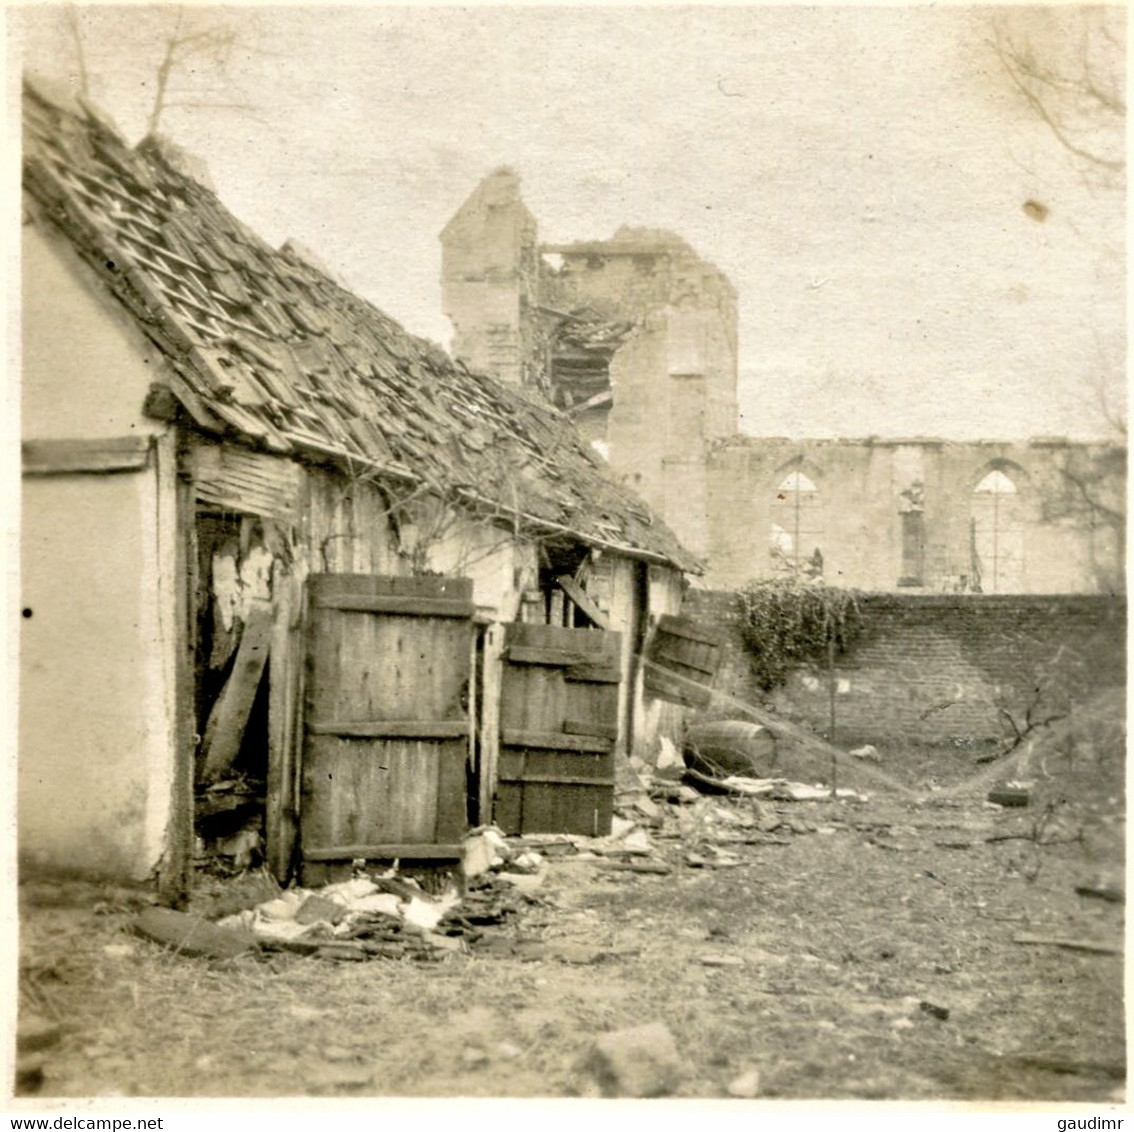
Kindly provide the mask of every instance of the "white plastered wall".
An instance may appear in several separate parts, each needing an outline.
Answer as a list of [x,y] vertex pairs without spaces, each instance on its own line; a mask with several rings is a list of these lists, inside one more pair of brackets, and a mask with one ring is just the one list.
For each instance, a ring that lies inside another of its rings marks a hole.
[[161,360],[95,275],[58,236],[26,223],[23,242],[22,411],[24,440],[86,440],[145,435],[151,447],[143,470],[25,477],[22,497],[20,685],[18,772],[18,851],[25,866],[141,880],[154,872],[165,849],[171,812],[175,751],[174,669],[177,632],[175,596],[175,460],[173,435],[140,413],[150,382],[161,379]]

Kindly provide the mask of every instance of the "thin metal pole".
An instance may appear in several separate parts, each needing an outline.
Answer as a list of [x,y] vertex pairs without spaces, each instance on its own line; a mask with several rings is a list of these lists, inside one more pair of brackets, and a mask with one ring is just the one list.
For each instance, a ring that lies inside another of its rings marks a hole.
[[[836,740],[836,681],[834,665],[835,644],[833,632],[829,627],[827,643],[827,656],[829,703],[829,730],[827,742],[834,747]],[[834,799],[837,795],[837,763],[836,756],[832,752],[831,761],[831,795]]]

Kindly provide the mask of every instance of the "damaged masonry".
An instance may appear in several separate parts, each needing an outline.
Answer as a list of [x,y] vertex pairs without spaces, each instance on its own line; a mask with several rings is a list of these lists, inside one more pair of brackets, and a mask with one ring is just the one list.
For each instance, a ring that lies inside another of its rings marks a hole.
[[[482,158],[438,148],[434,170],[370,132],[348,164],[305,173],[311,150],[246,160],[326,223],[325,251],[354,240],[374,265],[364,284],[390,310],[414,310],[414,268],[437,283],[427,246],[441,226],[441,303],[453,329],[452,354],[407,331],[291,238],[311,226],[294,210],[269,243],[237,218],[223,143],[211,148],[219,193],[203,164],[156,133],[134,145],[76,89],[28,80],[23,97],[23,467],[19,801],[20,929],[17,1092],[56,1096],[431,1096],[1123,1100],[1124,602],[1106,590],[1122,559],[1124,448],[1083,443],[745,437],[739,434],[739,380],[755,356],[806,405],[805,337],[821,331],[834,352],[874,279],[814,262],[862,243],[842,239],[856,196],[823,211],[824,240],[806,231],[808,209],[774,215],[762,184],[745,214],[686,196],[691,165],[671,162],[683,188],[660,212],[618,179],[565,187],[611,238],[542,243],[511,167],[491,173],[464,198]],[[919,267],[926,293],[903,285],[906,249],[891,241],[901,311],[929,331],[940,274]],[[376,191],[418,194],[427,224],[375,232]],[[754,289],[751,271],[808,284],[795,330],[780,318],[789,295]],[[548,167],[535,164],[529,190],[559,240],[574,236],[546,189]],[[337,112],[288,91],[341,151]],[[925,350],[941,386],[966,358]],[[364,100],[400,129],[401,95]],[[355,72],[358,95],[404,62]],[[588,53],[559,53],[568,81],[583,75]],[[765,157],[825,188],[773,145]],[[1042,237],[1058,242],[1061,209],[1053,206]],[[344,9],[310,39],[353,25]],[[434,65],[431,82],[467,71]]]

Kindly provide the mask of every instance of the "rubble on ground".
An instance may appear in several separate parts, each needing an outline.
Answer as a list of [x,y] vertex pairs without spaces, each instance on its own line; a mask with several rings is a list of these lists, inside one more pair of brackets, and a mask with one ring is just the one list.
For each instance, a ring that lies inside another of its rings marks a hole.
[[447,955],[473,952],[531,960],[549,959],[572,964],[600,962],[622,953],[528,936],[519,931],[520,913],[531,906],[552,903],[543,891],[549,868],[568,863],[586,865],[616,881],[621,876],[668,876],[676,869],[729,869],[744,864],[739,847],[789,845],[792,838],[823,831],[793,804],[803,802],[843,805],[867,801],[861,793],[775,778],[758,779],[735,775],[717,779],[686,768],[680,782],[669,767],[655,768],[633,758],[622,768],[609,834],[597,837],[554,833],[508,836],[492,825],[472,830],[465,838],[462,855],[449,874],[438,873],[446,888],[433,893],[394,866],[383,871],[355,861],[352,878],[313,889],[294,887],[283,891],[263,869],[221,881],[214,877],[192,898],[186,912],[150,908],[134,921],[135,932],[186,956],[227,959],[253,952],[288,952],[336,961],[384,959],[443,960]]
[[683,1066],[673,1034],[662,1022],[654,1023],[601,1035],[596,1041],[586,1060],[587,1068],[592,1072],[604,1097],[653,1098],[673,1094],[683,1078]]

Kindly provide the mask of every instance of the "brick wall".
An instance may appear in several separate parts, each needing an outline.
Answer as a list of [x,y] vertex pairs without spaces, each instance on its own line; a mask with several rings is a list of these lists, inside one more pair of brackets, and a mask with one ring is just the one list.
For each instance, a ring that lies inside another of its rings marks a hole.
[[[1010,731],[1001,706],[1021,719],[1038,683],[1048,677],[1041,708],[1057,712],[1105,687],[1125,684],[1126,607],[1124,598],[1105,595],[875,595],[862,599],[862,634],[847,654],[836,657],[836,738],[840,745],[905,741],[975,746],[993,742]],[[715,689],[743,700],[764,703],[825,733],[829,722],[829,683],[825,669],[803,668],[792,673],[786,685],[769,696],[757,689],[740,632],[739,603],[732,591],[691,591],[686,595],[683,613],[724,631],[728,643]],[[730,714],[728,702],[717,699],[710,710],[719,718]]]

